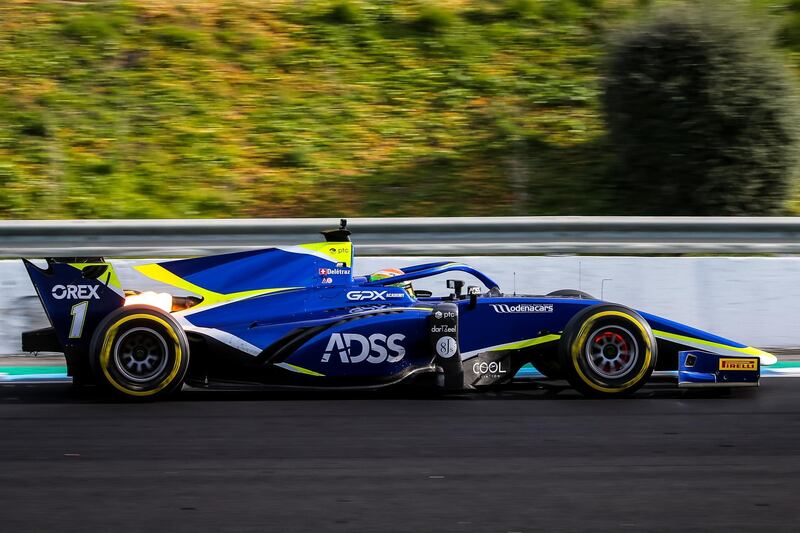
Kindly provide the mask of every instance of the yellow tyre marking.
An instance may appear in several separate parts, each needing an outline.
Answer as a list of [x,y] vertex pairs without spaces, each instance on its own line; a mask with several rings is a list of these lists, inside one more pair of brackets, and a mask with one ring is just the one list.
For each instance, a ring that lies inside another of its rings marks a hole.
[[[179,371],[183,355],[178,337],[170,324],[161,318],[148,314],[135,314],[124,317],[113,324],[106,333],[100,355],[100,362],[101,368],[108,382],[123,393],[134,396],[141,396],[141,397],[153,395],[162,390],[170,384]],[[121,385],[112,377],[108,371],[108,364],[113,343],[113,339],[116,332],[120,326],[127,322],[136,319],[145,319],[154,321],[165,327],[175,344],[175,362],[172,369],[169,374],[156,388],[146,391],[139,391],[131,390]]]
[[[652,349],[650,342],[649,336],[643,325],[629,314],[617,311],[604,311],[594,315],[582,325],[577,336],[570,349],[574,368],[584,383],[601,392],[614,393],[623,391],[630,386],[638,382],[645,374],[650,365],[652,357]],[[631,379],[618,387],[606,387],[598,385],[589,379],[583,372],[580,367],[578,359],[583,354],[583,345],[587,338],[593,324],[599,319],[608,316],[614,316],[623,318],[632,323],[637,327],[642,334],[645,346],[645,356],[644,363],[639,373]]]

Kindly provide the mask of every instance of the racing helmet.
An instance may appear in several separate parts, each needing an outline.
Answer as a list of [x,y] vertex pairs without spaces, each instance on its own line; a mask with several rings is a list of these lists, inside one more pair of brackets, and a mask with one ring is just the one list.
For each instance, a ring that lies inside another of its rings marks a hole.
[[[401,269],[393,268],[386,268],[378,271],[368,276],[368,281],[372,282],[378,280],[390,278],[396,276],[403,275],[404,273]],[[395,287],[402,287],[411,298],[415,298],[413,287],[410,281],[393,284],[389,284],[388,286]]]

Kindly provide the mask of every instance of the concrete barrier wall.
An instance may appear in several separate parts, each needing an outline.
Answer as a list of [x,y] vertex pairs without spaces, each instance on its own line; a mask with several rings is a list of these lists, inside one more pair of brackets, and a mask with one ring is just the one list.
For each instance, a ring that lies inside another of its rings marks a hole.
[[[799,347],[800,340],[800,257],[670,257],[506,256],[502,257],[447,257],[476,266],[497,281],[506,293],[544,294],[561,288],[578,288],[599,297],[663,316],[758,347]],[[0,354],[18,353],[20,349],[20,331],[46,326],[46,319],[20,260],[0,261]],[[356,273],[364,274],[383,268],[440,260],[436,257],[365,257],[356,259]],[[169,290],[131,270],[133,265],[152,261],[138,260],[118,260],[114,262],[125,288]],[[446,294],[445,279],[451,276],[475,284],[475,280],[461,274],[452,273],[414,283],[416,287],[434,290],[436,294]]]
[[[543,217],[435,217],[355,218],[348,221],[360,254],[367,256],[580,254],[665,254],[708,253],[734,255],[769,253],[800,253],[800,217],[664,217],[547,216]],[[175,257],[210,254],[305,242],[322,229],[336,227],[337,220],[318,218],[282,219],[262,219],[33,220],[0,220],[0,258],[27,257],[100,256],[113,257]]]

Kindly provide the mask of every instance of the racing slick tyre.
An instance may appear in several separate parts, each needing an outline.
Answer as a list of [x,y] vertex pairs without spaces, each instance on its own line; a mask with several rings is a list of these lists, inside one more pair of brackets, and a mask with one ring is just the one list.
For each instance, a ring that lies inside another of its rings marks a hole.
[[575,315],[565,327],[559,346],[559,359],[566,378],[574,388],[585,395],[607,397],[631,394],[647,382],[655,368],[657,357],[657,347],[650,325],[635,311],[619,305],[600,304],[589,307]]
[[92,338],[90,349],[90,362],[97,382],[124,397],[132,399],[150,399],[165,396],[179,389],[186,375],[189,363],[189,345],[185,333],[173,317],[157,308],[145,305],[133,305],[120,308],[108,315],[98,326]]
[[551,297],[577,298],[582,299],[588,299],[595,300],[595,297],[585,292],[579,290],[571,289],[560,289],[547,294],[546,296]]

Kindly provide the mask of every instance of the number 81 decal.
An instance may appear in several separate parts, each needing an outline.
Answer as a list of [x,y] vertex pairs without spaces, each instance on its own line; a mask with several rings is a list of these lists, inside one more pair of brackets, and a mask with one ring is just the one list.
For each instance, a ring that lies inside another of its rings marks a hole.
[[69,332],[69,338],[72,339],[81,337],[87,313],[89,301],[84,301],[72,306],[70,313],[72,320]]

